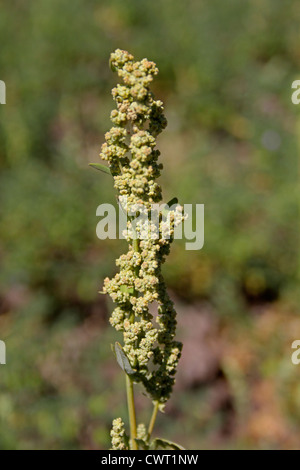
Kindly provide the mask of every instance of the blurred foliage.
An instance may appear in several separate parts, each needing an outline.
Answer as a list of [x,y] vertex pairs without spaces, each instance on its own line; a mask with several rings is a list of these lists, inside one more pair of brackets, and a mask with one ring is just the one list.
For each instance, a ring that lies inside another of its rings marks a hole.
[[[109,53],[117,47],[127,49],[137,57],[147,57],[158,64],[160,73],[154,85],[156,95],[164,100],[169,126],[158,140],[165,168],[162,181],[166,201],[177,195],[181,203],[205,203],[205,246],[200,252],[184,250],[184,241],[175,243],[165,272],[168,284],[181,300],[192,303],[199,299],[209,302],[226,327],[238,331],[245,329],[251,305],[277,301],[295,311],[299,267],[298,246],[299,235],[298,156],[300,120],[297,107],[291,104],[291,83],[300,75],[300,59],[298,41],[300,6],[296,0],[223,1],[169,0],[154,2],[135,0],[84,0],[19,1],[2,3],[0,19],[0,77],[7,85],[7,104],[0,107],[0,263],[0,337],[7,342],[8,365],[1,367],[0,416],[5,424],[0,433],[0,448],[108,448],[108,431],[112,417],[124,411],[122,384],[110,354],[109,343],[114,340],[112,331],[105,329],[107,305],[96,296],[104,277],[115,271],[114,260],[121,251],[122,240],[98,241],[95,234],[97,205],[103,202],[115,202],[110,178],[87,167],[88,162],[97,160],[104,133],[109,127],[109,112],[112,107],[110,92],[115,79],[108,66]],[[205,390],[186,391],[186,404],[177,396],[180,418],[179,435],[183,420],[187,420],[185,436],[193,436],[187,446],[224,446],[223,441],[211,444],[210,437],[221,426],[219,413],[208,414],[210,425],[205,427]],[[279,369],[291,384],[292,397],[282,401],[286,419],[298,420],[299,406],[290,366],[284,366],[275,351],[286,350],[285,337],[274,350],[273,363],[260,372],[273,391],[278,385],[267,379]],[[249,428],[235,446],[286,446],[288,439],[264,438]],[[255,356],[260,354],[255,334],[247,343]],[[238,371],[246,390],[247,366]],[[232,383],[228,357],[224,363],[224,372]],[[287,322],[281,313],[276,324],[279,329]],[[239,339],[233,338],[237,355]],[[195,412],[188,411],[192,400]]]

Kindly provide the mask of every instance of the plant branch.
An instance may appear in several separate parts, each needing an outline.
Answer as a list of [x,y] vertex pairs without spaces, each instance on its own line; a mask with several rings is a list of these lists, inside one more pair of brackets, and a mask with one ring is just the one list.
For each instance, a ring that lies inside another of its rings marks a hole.
[[133,383],[130,377],[126,374],[126,387],[127,395],[128,411],[129,415],[130,431],[130,435],[131,445],[133,450],[138,450],[138,448],[137,444],[135,440],[137,436],[137,433],[135,405],[134,400],[134,392]]
[[[129,418],[130,428],[130,435],[131,445],[133,450],[138,450],[137,444],[135,440],[137,436],[136,413],[135,409],[134,392],[134,388],[132,379],[126,374],[126,384],[127,398]],[[133,241],[133,248],[135,251],[139,251],[139,242],[136,237]],[[135,318],[133,313],[130,318],[130,322],[133,323]],[[137,295],[136,290],[133,295]],[[136,275],[138,274],[136,271]]]
[[158,412],[159,408],[159,403],[157,402],[155,402],[151,418],[148,429],[148,438],[149,440],[153,431],[154,427]]

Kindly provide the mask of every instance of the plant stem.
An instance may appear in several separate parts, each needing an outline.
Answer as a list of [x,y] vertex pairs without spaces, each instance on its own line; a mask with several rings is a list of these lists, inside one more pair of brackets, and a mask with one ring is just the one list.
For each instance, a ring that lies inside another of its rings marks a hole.
[[148,429],[148,439],[150,439],[151,435],[152,434],[156,419],[159,408],[159,403],[157,402],[155,402],[151,418]]
[[[126,374],[126,384],[127,398],[129,418],[130,428],[130,438],[131,442],[132,450],[138,450],[138,446],[135,440],[137,436],[136,413],[135,409],[134,392],[134,388],[132,379]],[[136,237],[133,241],[133,247],[134,251],[139,251],[139,242]],[[129,319],[132,324],[135,319],[134,314],[132,314]],[[136,297],[137,293],[135,290],[134,294]],[[136,275],[138,275],[138,271],[136,271]]]
[[126,374],[126,387],[127,395],[128,411],[129,415],[130,431],[130,438],[131,442],[132,450],[138,450],[138,447],[136,442],[135,439],[137,436],[136,416],[134,398],[134,392],[133,383],[130,377]]

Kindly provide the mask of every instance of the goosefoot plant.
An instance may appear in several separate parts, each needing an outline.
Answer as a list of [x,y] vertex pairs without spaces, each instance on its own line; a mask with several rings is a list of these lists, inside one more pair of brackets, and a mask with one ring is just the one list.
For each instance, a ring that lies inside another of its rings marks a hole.
[[[156,182],[162,168],[158,161],[160,153],[156,148],[156,136],[166,127],[167,122],[163,112],[163,102],[155,99],[149,87],[158,70],[154,63],[146,59],[135,61],[133,56],[125,51],[117,49],[110,57],[110,66],[124,82],[112,89],[112,95],[117,107],[111,113],[112,128],[106,133],[100,156],[109,166],[98,164],[90,165],[113,176],[119,204],[127,216],[127,229],[124,234],[129,246],[128,252],[115,261],[120,271],[111,279],[105,278],[103,293],[108,293],[116,305],[110,319],[111,326],[123,333],[123,344],[115,343],[113,349],[118,363],[125,373],[130,430],[130,436],[126,435],[124,423],[121,418],[114,419],[111,433],[112,441],[112,450],[140,450],[164,448],[183,449],[179,445],[163,439],[155,439],[150,441],[158,411],[162,411],[171,394],[178,361],[181,354],[182,344],[174,339],[176,330],[176,314],[173,304],[168,295],[161,268],[174,237],[174,230],[185,218],[176,198],[164,206],[159,204],[162,200],[161,186]],[[153,411],[148,428],[143,424],[137,424],[134,397],[134,383],[141,383],[153,403]],[[157,306],[157,313],[150,312],[149,308],[155,302]],[[153,224],[153,213],[155,213],[159,224]],[[144,217],[138,217],[142,212]]]

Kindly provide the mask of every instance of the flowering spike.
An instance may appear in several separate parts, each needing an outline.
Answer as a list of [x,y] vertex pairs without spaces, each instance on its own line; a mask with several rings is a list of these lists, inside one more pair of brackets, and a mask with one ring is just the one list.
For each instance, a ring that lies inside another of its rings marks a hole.
[[[160,153],[156,148],[156,137],[166,127],[167,122],[163,112],[163,102],[155,99],[149,87],[158,70],[154,62],[145,59],[135,61],[133,56],[125,51],[118,49],[111,54],[110,65],[123,81],[111,91],[117,107],[111,113],[112,128],[106,133],[100,156],[109,166],[114,179],[114,185],[118,193],[118,200],[122,208],[129,213],[143,212],[145,217],[141,221],[130,217],[125,237],[129,244],[129,250],[115,262],[121,270],[111,279],[105,278],[103,291],[108,293],[116,305],[109,322],[117,330],[123,332],[123,350],[135,373],[134,380],[142,383],[151,399],[158,404],[160,410],[170,396],[175,379],[174,378],[182,346],[175,338],[176,326],[176,314],[173,304],[168,295],[161,268],[174,237],[174,229],[184,218],[181,207],[171,208],[167,211],[169,226],[158,211],[159,230],[156,237],[150,236],[155,228],[149,219],[154,204],[159,205],[162,199],[161,187],[157,182],[162,166],[158,161]],[[158,303],[158,311],[155,320],[149,310],[149,306],[154,302]]]

